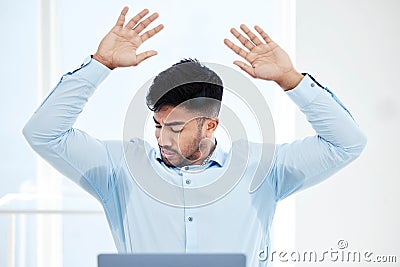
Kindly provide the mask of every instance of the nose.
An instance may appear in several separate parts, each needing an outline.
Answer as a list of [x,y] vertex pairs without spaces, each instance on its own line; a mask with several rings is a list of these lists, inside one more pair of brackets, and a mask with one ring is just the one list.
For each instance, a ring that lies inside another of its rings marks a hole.
[[157,129],[156,131],[156,135],[157,141],[160,146],[171,147],[172,145],[172,139],[170,134],[166,130],[162,129]]

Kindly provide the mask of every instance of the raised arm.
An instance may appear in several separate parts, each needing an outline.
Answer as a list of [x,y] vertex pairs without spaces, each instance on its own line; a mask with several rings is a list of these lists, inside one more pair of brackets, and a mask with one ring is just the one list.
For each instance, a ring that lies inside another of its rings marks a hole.
[[240,25],[241,30],[246,34],[244,35],[232,27],[231,32],[241,44],[241,47],[226,38],[224,42],[230,49],[243,58],[247,62],[239,61],[233,62],[252,77],[276,82],[297,105],[307,118],[317,134],[289,144],[277,145],[274,161],[269,175],[269,179],[275,191],[277,201],[297,191],[313,185],[325,179],[345,166],[360,155],[366,144],[366,138],[346,108],[330,90],[321,86],[309,75],[303,75],[296,70],[286,52],[275,43],[258,25],[255,29],[261,37],[263,41],[245,25]]
[[124,26],[125,18],[128,8],[124,7],[116,24],[100,43],[98,50],[91,60],[78,69],[63,76],[58,84],[39,107],[24,127],[23,134],[33,149],[54,167],[62,173],[80,185],[97,198],[101,199],[106,196],[114,181],[113,170],[115,166],[111,156],[114,149],[120,149],[120,145],[95,139],[79,129],[72,128],[78,116],[82,111],[89,98],[94,92],[97,86],[105,79],[112,69],[120,67],[134,66],[157,53],[153,51],[147,51],[137,54],[137,50],[141,44],[150,38],[162,29],[162,24],[143,33],[147,26],[158,17],[157,12],[145,18],[149,10],[144,10],[136,15]]

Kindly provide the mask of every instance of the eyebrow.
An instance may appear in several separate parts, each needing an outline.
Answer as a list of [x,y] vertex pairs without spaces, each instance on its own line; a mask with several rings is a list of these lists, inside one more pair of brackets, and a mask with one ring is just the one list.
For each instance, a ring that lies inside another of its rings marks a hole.
[[[166,126],[174,126],[183,125],[186,123],[182,121],[172,121],[174,122],[170,122],[163,124]],[[153,119],[156,124],[160,124],[155,118],[153,115]]]

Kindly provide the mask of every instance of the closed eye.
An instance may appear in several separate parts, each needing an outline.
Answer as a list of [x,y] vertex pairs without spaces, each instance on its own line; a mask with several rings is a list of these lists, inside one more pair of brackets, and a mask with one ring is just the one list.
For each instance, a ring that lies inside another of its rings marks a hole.
[[[170,128],[172,130],[170,131],[174,133],[178,133],[182,132],[183,128],[179,129],[176,129]],[[163,127],[160,125],[155,125],[155,128],[160,129]]]
[[180,133],[183,129],[184,128],[178,129],[172,129],[171,127],[171,131],[174,133]]

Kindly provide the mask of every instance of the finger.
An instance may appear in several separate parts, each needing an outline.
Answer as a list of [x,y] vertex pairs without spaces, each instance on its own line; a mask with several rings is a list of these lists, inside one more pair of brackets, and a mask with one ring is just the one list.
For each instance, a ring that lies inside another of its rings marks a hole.
[[251,31],[250,30],[246,25],[242,24],[240,25],[241,31],[242,29],[254,44],[258,45],[262,44],[261,40]]
[[157,18],[159,17],[159,14],[157,13],[153,13],[151,16],[141,22],[132,29],[138,34],[144,30],[149,24]]
[[250,75],[254,78],[256,78],[254,71],[254,69],[249,65],[241,61],[234,61],[233,63],[239,67],[244,71]]
[[161,24],[156,27],[152,29],[147,31],[140,36],[140,37],[142,40],[142,42],[146,42],[145,41],[153,36],[159,32],[165,27],[163,26],[165,25]]
[[241,34],[234,28],[233,27],[230,31],[246,48],[250,51],[255,47],[253,43],[249,40],[246,38]]
[[137,64],[139,64],[143,61],[149,58],[158,54],[157,51],[153,50],[148,50],[150,51],[146,51],[141,53],[137,55]]
[[271,42],[272,42],[272,40],[268,35],[262,28],[257,25],[254,27],[256,31],[260,34],[267,44]]
[[149,10],[147,9],[145,9],[143,10],[136,15],[129,21],[125,27],[129,29],[133,29],[134,26],[145,16],[149,13]]
[[229,40],[228,39],[224,39],[224,41],[225,45],[226,45],[233,51],[237,54],[245,59],[246,59],[246,57],[248,53],[249,52],[247,52],[243,49],[233,43]]
[[129,9],[126,5],[121,12],[119,16],[117,21],[116,26],[120,26],[123,27],[125,20],[125,16],[127,13]]

